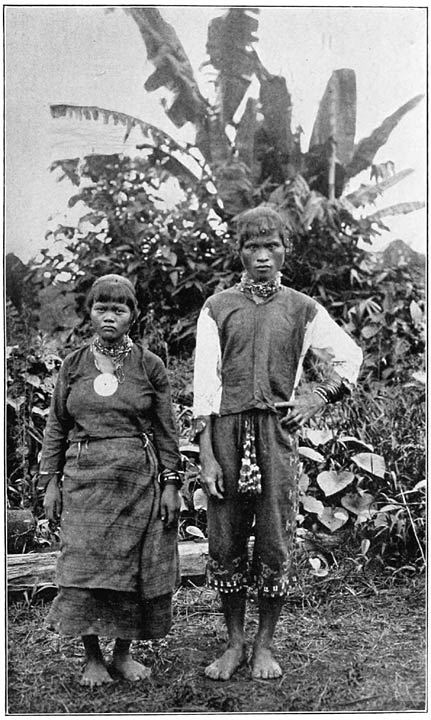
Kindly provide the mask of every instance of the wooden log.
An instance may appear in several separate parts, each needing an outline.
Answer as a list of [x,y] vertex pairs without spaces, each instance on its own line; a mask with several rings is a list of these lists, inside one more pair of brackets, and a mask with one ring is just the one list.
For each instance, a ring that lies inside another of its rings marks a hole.
[[[9,554],[7,558],[8,572],[8,590],[18,592],[29,590],[34,592],[39,589],[55,586],[55,569],[58,552]],[[181,578],[201,576],[205,574],[205,568],[208,551],[208,542],[181,541],[179,547]]]

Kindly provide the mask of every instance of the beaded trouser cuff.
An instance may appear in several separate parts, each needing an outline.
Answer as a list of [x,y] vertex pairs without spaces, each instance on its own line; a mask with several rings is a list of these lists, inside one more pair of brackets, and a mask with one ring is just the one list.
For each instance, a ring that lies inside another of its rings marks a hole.
[[289,562],[283,563],[281,568],[274,570],[258,559],[253,568],[248,569],[245,559],[240,557],[234,560],[231,569],[224,568],[216,561],[210,558],[207,563],[207,582],[209,586],[221,593],[229,593],[238,592],[248,587],[255,587],[260,594],[270,597],[280,597],[286,595],[290,586]]

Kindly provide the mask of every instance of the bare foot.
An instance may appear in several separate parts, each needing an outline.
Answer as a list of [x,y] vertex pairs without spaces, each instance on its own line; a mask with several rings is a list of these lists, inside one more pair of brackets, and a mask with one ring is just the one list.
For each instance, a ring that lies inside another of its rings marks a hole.
[[205,668],[205,675],[210,678],[216,680],[228,680],[246,658],[245,652],[245,648],[242,644],[241,646],[228,648],[221,657]]
[[270,649],[265,647],[258,647],[260,646],[254,648],[252,659],[252,677],[256,679],[271,679],[280,677],[282,674],[281,668],[274,658]]
[[113,668],[126,680],[134,682],[141,680],[148,679],[151,674],[151,669],[140,663],[132,659],[132,658],[129,654],[125,655],[115,655],[114,653],[112,664]]
[[98,659],[91,659],[87,661],[80,683],[91,688],[95,686],[99,686],[103,684],[113,682],[103,661]]

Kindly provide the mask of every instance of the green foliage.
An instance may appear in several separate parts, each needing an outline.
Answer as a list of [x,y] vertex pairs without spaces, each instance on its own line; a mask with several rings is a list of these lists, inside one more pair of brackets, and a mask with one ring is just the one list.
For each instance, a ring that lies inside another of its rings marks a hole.
[[[358,219],[356,211],[410,173],[408,169],[343,196],[346,181],[371,164],[376,153],[400,119],[420,101],[418,96],[387,118],[370,137],[354,145],[356,88],[352,70],[335,71],[322,100],[308,153],[300,150],[301,129],[291,130],[292,101],[284,78],[268,74],[253,48],[257,23],[254,10],[232,8],[210,25],[208,50],[218,93],[213,107],[202,97],[184,51],[174,31],[155,8],[128,8],[140,31],[156,70],[146,82],[149,92],[164,85],[173,90],[173,101],[166,111],[177,127],[189,121],[196,125],[196,148],[179,144],[167,134],[134,117],[93,106],[52,105],[53,117],[71,116],[124,124],[127,137],[135,126],[143,133],[145,157],[131,159],[116,155],[58,160],[54,166],[77,187],[69,205],[85,204],[77,226],[60,226],[46,236],[54,251],[42,250],[42,260],[32,263],[25,279],[26,297],[15,306],[8,304],[8,500],[10,507],[34,507],[41,518],[40,498],[35,498],[32,483],[59,358],[91,334],[83,302],[93,279],[108,271],[124,274],[135,284],[141,314],[133,334],[164,359],[170,375],[184,458],[185,477],[180,536],[201,538],[206,532],[205,500],[200,487],[196,450],[187,439],[190,423],[192,356],[197,315],[207,296],[233,284],[241,271],[226,221],[243,208],[267,202],[283,214],[291,241],[284,275],[287,284],[319,300],[364,349],[365,359],[358,390],[345,402],[327,412],[302,440],[301,512],[298,537],[304,539],[318,533],[359,543],[363,565],[372,557],[395,567],[423,561],[424,525],[424,395],[422,385],[424,338],[423,268],[374,256],[364,249],[383,228],[383,216],[418,209],[418,203],[406,203]],[[338,149],[335,172],[336,200],[328,200],[328,170],[333,144],[330,129],[334,127]],[[236,118],[253,72],[260,85],[259,100],[248,98],[240,118]],[[317,364],[308,363],[305,392],[322,372]],[[39,519],[39,539],[43,544],[52,541],[51,529]],[[325,575],[327,568],[316,556],[312,572]]]
[[40,289],[54,284],[67,291],[72,283],[75,291],[76,309],[84,323],[73,329],[77,340],[88,332],[84,307],[85,295],[95,278],[106,272],[125,274],[135,284],[141,315],[135,332],[166,360],[169,351],[191,351],[197,314],[206,296],[218,289],[232,284],[235,259],[226,229],[215,212],[218,200],[206,190],[204,181],[177,194],[178,202],[171,210],[163,206],[159,197],[167,177],[163,165],[152,157],[148,159],[133,159],[116,156],[89,156],[79,170],[80,184],[77,195],[71,198],[70,206],[82,201],[87,208],[76,228],[59,226],[48,239],[66,241],[66,250],[54,256],[44,250],[41,262],[33,265],[33,280]]
[[7,363],[7,493],[7,502],[9,508],[22,508],[32,506],[35,501],[33,479],[37,470],[39,453],[50,401],[61,360],[56,351],[56,343],[45,335],[36,332],[32,327],[32,318],[30,314],[20,317],[9,301],[6,307],[7,314],[8,344],[6,349]]
[[[207,170],[215,184],[226,216],[230,217],[251,205],[254,188],[265,182],[272,190],[301,173],[312,189],[334,199],[329,178],[334,170],[336,198],[343,194],[347,181],[371,165],[377,152],[406,113],[414,109],[423,97],[415,97],[391,114],[366,138],[354,145],[356,122],[356,77],[352,69],[337,69],[332,73],[319,106],[308,151],[304,152],[301,147],[301,128],[292,129],[292,103],[285,79],[269,73],[260,61],[255,48],[258,10],[254,8],[229,8],[223,15],[212,20],[208,29],[207,53],[210,59],[203,65],[212,67],[216,98],[211,104],[201,94],[190,63],[173,27],[166,22],[158,9],[146,7],[124,9],[135,21],[145,44],[148,58],[156,68],[144,85],[149,92],[166,87],[173,99],[164,103],[167,115],[178,128],[190,121],[196,131],[195,143],[204,159]],[[73,116],[82,119],[112,121],[126,125],[126,138],[133,127],[139,126],[153,148],[162,142],[161,133],[142,121],[118,112],[92,106],[52,105],[51,110],[54,117]],[[164,134],[163,145],[164,160],[177,177],[183,176],[185,166],[196,165],[196,153],[191,153],[189,147],[174,148],[172,138]],[[259,101],[249,97],[243,110],[241,106],[253,78],[259,87]],[[404,204],[404,212],[409,212],[425,205]],[[399,174],[392,184],[403,177]]]
[[338,545],[344,545],[344,552],[357,553],[359,546],[365,564],[371,559],[380,561],[383,566],[395,569],[415,565],[424,569],[425,527],[425,478],[424,455],[425,424],[422,386],[414,381],[408,391],[404,386],[385,390],[380,384],[371,389],[358,388],[354,395],[319,421],[319,427],[306,431],[300,452],[304,467],[300,482],[299,538],[303,538],[328,532],[339,538]]

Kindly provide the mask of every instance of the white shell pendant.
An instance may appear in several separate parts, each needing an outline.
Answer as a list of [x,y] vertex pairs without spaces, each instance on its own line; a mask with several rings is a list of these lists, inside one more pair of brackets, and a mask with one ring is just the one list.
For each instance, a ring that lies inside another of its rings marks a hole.
[[105,397],[113,395],[116,391],[118,387],[118,381],[115,375],[106,372],[98,375],[94,380],[93,384],[94,390],[99,396],[103,396]]

